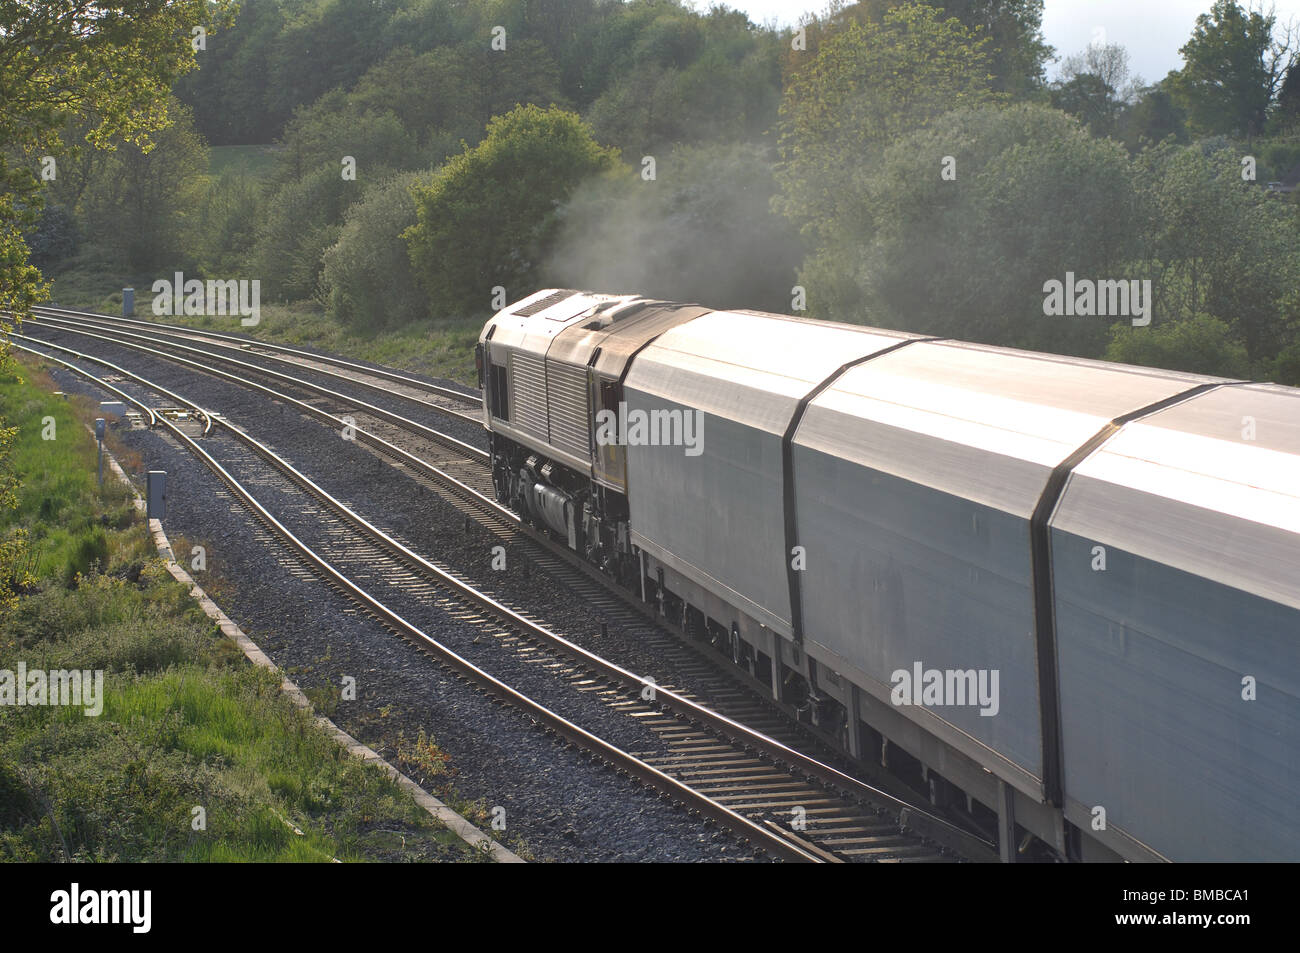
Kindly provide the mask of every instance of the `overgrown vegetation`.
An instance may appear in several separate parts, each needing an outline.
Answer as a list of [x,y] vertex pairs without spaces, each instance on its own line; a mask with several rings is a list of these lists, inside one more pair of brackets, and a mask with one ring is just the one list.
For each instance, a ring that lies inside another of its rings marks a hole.
[[[103,671],[102,712],[88,717],[83,706],[0,706],[0,861],[210,861],[471,860],[476,854],[438,825],[382,774],[352,758],[279,692],[279,678],[247,663],[166,572],[124,487],[111,480],[96,487],[94,441],[84,427],[94,409],[81,400],[54,397],[52,383],[36,370],[27,384],[11,371],[0,377],[0,400],[16,431],[8,464],[19,485],[15,506],[0,519],[0,538],[17,547],[9,581],[14,595],[0,611],[0,669]],[[417,747],[422,759],[446,767],[446,756],[422,733]]]
[[[171,124],[153,148],[69,154],[43,190],[47,205],[29,239],[60,303],[117,309],[119,288],[130,283],[147,313],[152,281],[172,276],[259,279],[265,316],[254,334],[347,348],[363,356],[468,379],[468,332],[498,302],[550,285],[636,292],[718,306],[790,311],[805,288],[809,315],[1017,346],[1299,383],[1300,339],[1294,289],[1300,262],[1295,201],[1265,184],[1300,177],[1300,78],[1291,31],[1271,15],[1229,0],[1213,0],[1182,47],[1183,68],[1152,83],[1131,74],[1123,47],[1101,43],[1056,59],[1041,37],[1042,0],[835,0],[793,32],[770,29],[722,7],[695,12],[676,0],[398,0],[378,7],[367,0],[246,0],[233,29],[215,34],[161,109]],[[1123,317],[1046,317],[1043,285],[1068,273],[1100,280],[1152,281],[1152,324],[1134,329]],[[91,123],[69,116],[62,135],[75,141]]]

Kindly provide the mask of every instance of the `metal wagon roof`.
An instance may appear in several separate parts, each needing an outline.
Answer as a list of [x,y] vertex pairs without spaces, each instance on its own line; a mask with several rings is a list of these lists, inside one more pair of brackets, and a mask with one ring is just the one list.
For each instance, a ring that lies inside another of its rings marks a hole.
[[1300,389],[1254,384],[1221,387],[1127,425],[1074,470],[1052,521],[1053,526],[1300,609]]
[[842,365],[920,336],[903,333],[749,312],[713,311],[666,332],[638,356],[629,375],[628,386],[680,402],[710,414],[741,422],[779,436],[784,433],[800,400]]
[[949,341],[922,341],[852,368],[810,404],[795,439],[796,445],[849,459],[865,466],[1029,518],[1051,470],[1114,419],[1214,379],[1192,375]]

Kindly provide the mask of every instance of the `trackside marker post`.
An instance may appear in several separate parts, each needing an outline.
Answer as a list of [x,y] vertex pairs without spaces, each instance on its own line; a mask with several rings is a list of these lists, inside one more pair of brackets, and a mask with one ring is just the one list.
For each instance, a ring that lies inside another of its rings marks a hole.
[[102,487],[103,479],[103,440],[106,425],[105,418],[95,418],[94,431],[97,442],[98,456],[98,484]]
[[166,509],[166,471],[158,470],[150,470],[147,475],[146,494],[146,514],[148,519],[164,520]]

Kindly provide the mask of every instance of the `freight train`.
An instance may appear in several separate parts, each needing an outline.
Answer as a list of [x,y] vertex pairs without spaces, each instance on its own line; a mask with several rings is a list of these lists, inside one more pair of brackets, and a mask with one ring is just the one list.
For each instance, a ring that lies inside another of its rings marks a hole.
[[633,296],[547,289],[505,308],[487,322],[476,350],[497,496],[502,501],[631,589],[691,637],[710,641],[775,697],[876,772],[885,764],[942,809],[992,833],[1004,859],[1300,861],[1300,389],[1191,375],[748,311],[724,311]]

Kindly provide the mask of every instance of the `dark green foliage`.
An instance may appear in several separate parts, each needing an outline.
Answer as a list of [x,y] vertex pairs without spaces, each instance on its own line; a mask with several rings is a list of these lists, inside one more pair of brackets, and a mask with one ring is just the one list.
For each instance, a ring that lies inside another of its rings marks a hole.
[[256,179],[238,167],[230,167],[212,179],[198,212],[194,231],[195,253],[205,274],[238,277],[247,266],[263,211],[262,189]]
[[1170,138],[1178,142],[1187,142],[1186,113],[1162,83],[1143,90],[1137,102],[1125,110],[1119,121],[1119,134],[1132,154],[1144,148],[1156,145]]
[[1051,93],[1051,102],[1053,106],[1079,119],[1093,135],[1106,136],[1112,133],[1122,106],[1116,97],[1116,91],[1099,76],[1085,72],[1054,88]]
[[[342,178],[340,164],[322,165],[280,189],[268,200],[251,257],[250,276],[262,280],[262,301],[303,299],[315,295],[322,265],[321,256],[338,238],[344,213],[349,205],[360,198],[360,184]],[[369,174],[384,174],[377,170]]]
[[1272,120],[1280,131],[1294,131],[1300,124],[1300,64],[1293,63],[1287,71],[1277,97],[1277,107]]
[[1161,317],[1185,320],[1205,313],[1227,324],[1255,362],[1267,360],[1296,340],[1296,289],[1300,282],[1300,249],[1296,246],[1297,208],[1270,196],[1255,183],[1242,181],[1241,150],[1226,140],[1185,147],[1170,145],[1147,152],[1139,161],[1145,256],[1156,288]]
[[[1043,314],[1044,283],[1073,271],[1081,277],[1124,277],[1137,250],[1134,190],[1126,154],[1117,144],[1093,139],[1072,119],[1056,110],[1026,104],[1010,108],[985,107],[952,113],[897,141],[863,181],[854,208],[870,209],[870,218],[840,217],[836,235],[808,260],[801,275],[814,312],[837,319],[987,342],[1079,354],[1097,354],[1105,343],[1106,323],[1096,318],[1047,317]],[[944,156],[954,159],[955,181],[942,178]]]
[[32,263],[43,270],[47,270],[75,254],[78,240],[76,219],[70,210],[61,204],[47,203],[41,213],[40,220],[28,241]]
[[410,190],[417,177],[417,173],[402,173],[370,188],[362,200],[348,210],[338,241],[324,252],[322,289],[328,313],[352,329],[367,332],[405,326],[428,315],[427,300],[418,287],[402,233],[416,223],[416,204]]
[[781,109],[781,141],[783,163],[778,173],[782,189],[781,208],[804,233],[820,242],[842,228],[842,218],[869,214],[857,206],[861,192],[857,184],[896,137],[923,126],[954,108],[998,100],[991,90],[985,39],[981,41],[955,19],[941,19],[936,9],[913,1],[886,12],[881,22],[852,23],[823,41],[814,60],[795,74],[787,85]]
[[332,166],[341,178],[344,156],[350,156],[355,160],[358,180],[377,178],[375,170],[391,170],[407,167],[419,159],[415,139],[394,112],[381,106],[369,109],[349,100],[341,91],[334,91],[310,106],[298,111],[287,127],[274,174],[275,184],[299,181],[324,166]]
[[133,144],[122,144],[113,152],[99,157],[80,201],[87,237],[101,246],[117,249],[116,261],[130,271],[160,274],[172,267],[187,264],[177,250],[193,248],[191,233],[193,211],[201,202],[206,186],[208,155],[206,145],[195,131],[189,110],[174,100],[169,104],[172,125],[154,135],[154,147],[148,152]]
[[1297,52],[1280,48],[1274,38],[1275,14],[1245,9],[1237,0],[1215,0],[1209,12],[1198,16],[1192,36],[1180,51],[1184,58],[1184,68],[1170,76],[1170,87],[1188,111],[1190,124],[1200,135],[1237,134],[1250,137],[1263,133],[1271,105]]
[[1246,350],[1226,323],[1211,316],[1202,314],[1179,320],[1164,320],[1145,329],[1115,325],[1105,356],[1107,360],[1130,364],[1177,369],[1193,373],[1231,377],[1250,378],[1250,363]]
[[290,113],[280,114],[268,95],[276,59],[282,46],[280,38],[290,14],[290,5],[272,0],[243,0],[234,28],[208,38],[206,50],[199,54],[200,69],[183,77],[176,85],[176,95],[196,111],[199,131],[213,144],[245,144],[270,142],[279,132]]
[[537,287],[538,262],[546,255],[557,226],[555,211],[583,181],[617,167],[617,152],[599,146],[588,127],[575,113],[524,105],[491,121],[485,140],[452,159],[427,182],[414,188],[419,222],[405,232],[417,278],[427,294],[436,317],[483,310],[493,298],[493,287],[504,287],[508,298],[519,298]]

